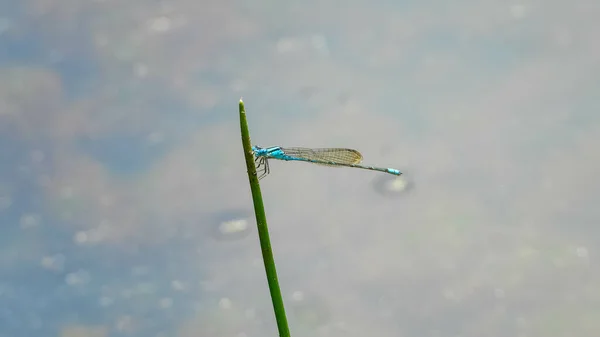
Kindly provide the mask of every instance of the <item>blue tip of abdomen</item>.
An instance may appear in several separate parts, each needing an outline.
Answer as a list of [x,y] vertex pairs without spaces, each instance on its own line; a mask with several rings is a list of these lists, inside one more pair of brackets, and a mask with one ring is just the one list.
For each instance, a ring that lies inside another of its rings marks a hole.
[[387,171],[388,173],[393,174],[398,176],[402,174],[399,170],[388,168]]

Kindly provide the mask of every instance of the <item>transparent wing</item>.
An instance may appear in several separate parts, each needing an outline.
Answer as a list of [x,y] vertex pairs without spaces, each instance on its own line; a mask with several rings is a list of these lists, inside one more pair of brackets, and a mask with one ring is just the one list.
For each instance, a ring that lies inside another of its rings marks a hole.
[[[314,160],[349,165],[359,164],[363,158],[360,152],[352,149],[342,148],[316,148],[312,149],[308,148],[299,148],[296,147],[292,148],[282,148],[282,151],[287,155],[308,160]],[[317,163],[328,166],[336,166],[328,164]]]

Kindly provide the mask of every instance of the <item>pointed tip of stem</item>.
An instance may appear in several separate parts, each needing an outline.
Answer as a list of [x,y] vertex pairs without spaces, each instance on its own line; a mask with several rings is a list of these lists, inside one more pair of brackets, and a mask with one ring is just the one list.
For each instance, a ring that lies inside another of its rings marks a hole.
[[244,105],[243,98],[240,98],[239,105],[239,109],[240,113],[244,113],[245,115],[245,110]]

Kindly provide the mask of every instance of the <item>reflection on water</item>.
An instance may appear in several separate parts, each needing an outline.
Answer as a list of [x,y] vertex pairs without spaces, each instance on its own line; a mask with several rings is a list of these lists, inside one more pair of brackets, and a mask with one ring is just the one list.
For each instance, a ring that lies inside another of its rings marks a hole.
[[379,173],[369,187],[370,175],[350,170],[314,170],[287,164],[263,189],[275,255],[290,318],[300,335],[338,336],[342,326],[344,336],[598,336],[600,282],[598,226],[600,121],[598,113],[598,1],[498,3],[459,0],[448,6],[425,2],[355,2],[249,3],[209,0],[131,1],[6,0],[0,18],[0,336],[267,336],[276,334],[258,242],[239,138],[238,97],[245,97],[254,139],[261,143],[342,146],[376,149],[391,143],[384,155],[411,169],[398,178]]
[[330,313],[326,303],[314,294],[307,294],[301,290],[296,290],[291,295],[287,303],[291,310],[292,316],[293,318],[302,324],[312,328],[316,328],[330,323]]
[[238,210],[233,210],[221,213],[214,217],[215,221],[212,233],[214,238],[220,241],[238,240],[244,238],[250,234],[254,227],[254,218],[251,217],[252,213],[248,211]]
[[375,178],[373,182],[373,186],[375,190],[380,194],[384,196],[393,197],[404,195],[414,188],[414,182],[407,177],[408,176],[404,174],[397,177],[385,175],[381,175]]

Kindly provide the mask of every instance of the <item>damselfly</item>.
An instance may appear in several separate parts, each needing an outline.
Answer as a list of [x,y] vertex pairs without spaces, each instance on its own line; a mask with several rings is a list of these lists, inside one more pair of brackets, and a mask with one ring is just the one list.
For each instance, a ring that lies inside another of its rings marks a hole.
[[257,172],[260,172],[259,179],[261,179],[270,173],[268,160],[273,159],[289,161],[300,161],[329,166],[344,167],[351,167],[364,169],[383,172],[398,176],[402,174],[399,170],[388,168],[383,168],[359,165],[363,158],[360,152],[352,149],[340,148],[317,148],[313,149],[307,148],[284,148],[276,146],[274,147],[262,148],[254,145],[252,148],[255,158]]

